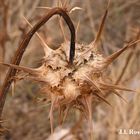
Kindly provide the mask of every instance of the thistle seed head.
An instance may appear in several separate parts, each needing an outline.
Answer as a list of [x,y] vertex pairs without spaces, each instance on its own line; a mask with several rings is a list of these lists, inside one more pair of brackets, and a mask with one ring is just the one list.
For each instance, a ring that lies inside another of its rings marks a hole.
[[[32,79],[38,81],[42,83],[43,82],[42,88],[45,89],[46,95],[51,98],[50,99],[51,101],[52,96],[48,96],[48,94],[52,94],[58,99],[55,103],[60,105],[61,106],[73,103],[76,103],[81,104],[78,102],[80,102],[79,98],[81,99],[91,95],[96,96],[101,99],[105,101],[104,97],[108,92],[112,91],[116,93],[116,86],[111,86],[110,83],[106,84],[105,85],[106,81],[102,75],[104,74],[109,62],[115,60],[113,59],[108,59],[109,57],[105,58],[104,59],[103,54],[98,53],[97,51],[93,49],[91,51],[87,51],[90,49],[91,45],[76,44],[75,57],[74,61],[72,66],[69,66],[69,52],[68,45],[69,47],[69,42],[65,42],[56,50],[52,50],[43,54],[45,54],[44,59],[41,66],[38,68],[30,70],[28,74],[28,78],[26,75],[26,78]],[[26,69],[22,69],[23,71],[27,73],[28,69],[27,67]],[[115,55],[115,59],[117,56],[116,52],[110,56]],[[122,50],[121,48],[121,52],[122,54]]]

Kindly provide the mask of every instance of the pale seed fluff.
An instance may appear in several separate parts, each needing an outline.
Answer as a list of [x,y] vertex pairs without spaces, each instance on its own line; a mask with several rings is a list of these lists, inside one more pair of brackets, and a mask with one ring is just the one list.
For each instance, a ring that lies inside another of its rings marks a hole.
[[80,92],[77,85],[76,86],[75,82],[71,81],[70,79],[66,79],[64,83],[63,89],[63,93],[66,99],[66,101],[67,99],[69,103],[70,102],[76,99],[80,94]]

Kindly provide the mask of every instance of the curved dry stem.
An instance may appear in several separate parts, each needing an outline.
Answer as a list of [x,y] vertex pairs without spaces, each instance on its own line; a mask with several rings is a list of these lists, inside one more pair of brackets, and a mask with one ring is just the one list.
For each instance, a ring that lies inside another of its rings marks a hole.
[[[71,39],[70,50],[70,54],[69,63],[72,64],[73,62],[74,57],[75,53],[75,29],[73,24],[69,16],[65,10],[61,8],[56,7],[56,8],[51,9],[47,14],[43,16],[43,18],[38,21],[33,27],[25,36],[16,52],[12,61],[12,64],[19,65],[19,64],[26,49],[32,37],[38,29],[42,26],[54,15],[59,15],[63,17],[67,24],[70,30],[71,34]],[[11,77],[15,76],[17,70],[14,68],[10,67],[5,79],[5,80],[0,93],[0,118],[2,113],[2,112],[5,101],[7,94],[8,91],[12,82],[13,81]]]

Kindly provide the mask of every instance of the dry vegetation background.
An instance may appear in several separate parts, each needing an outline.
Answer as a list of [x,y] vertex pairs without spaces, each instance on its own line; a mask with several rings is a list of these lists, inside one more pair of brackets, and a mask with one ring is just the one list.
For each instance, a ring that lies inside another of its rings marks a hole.
[[[14,94],[13,96],[11,90],[7,99],[3,114],[3,118],[7,121],[3,124],[10,129],[10,133],[6,134],[5,136],[0,138],[2,140],[47,140],[50,134],[50,126],[48,118],[48,111],[49,105],[44,105],[46,104],[36,102],[38,94],[38,84],[28,81],[17,82]],[[30,28],[23,18],[23,16],[27,18],[32,25],[48,11],[36,7],[50,7],[61,6],[61,3],[56,0],[0,0],[0,61],[9,62],[13,56],[23,36]],[[140,94],[136,93],[121,92],[121,95],[129,102],[126,103],[114,95],[108,97],[109,102],[113,105],[113,108],[108,107],[106,104],[102,103],[94,107],[93,122],[95,140],[140,140],[140,135],[118,135],[118,130],[121,128],[140,130]],[[137,35],[140,29],[140,0],[112,0],[110,5],[108,17],[106,21],[104,31],[102,35],[102,40],[100,44],[101,51],[106,56],[124,46],[124,44],[136,38]],[[73,11],[70,15],[76,28],[78,25],[77,36],[77,42],[88,44],[93,40],[95,36],[107,4],[107,0],[69,0],[67,7],[69,8],[76,7],[80,7],[83,9]],[[134,49],[128,50],[113,64],[108,68],[108,73],[114,83],[120,76],[120,85],[124,85],[127,87],[140,91],[140,44]],[[59,19],[57,16],[52,19],[44,26],[39,31],[40,34],[51,47],[56,47],[64,41],[62,33],[60,29]],[[43,56],[43,50],[37,37],[35,35],[32,39],[21,63],[23,65],[33,67],[37,67],[40,63]],[[78,113],[76,112],[73,116],[69,115],[63,127],[71,127],[77,119]],[[0,87],[2,85],[7,68],[0,66]],[[85,132],[87,126],[83,124],[82,129],[85,134],[83,137],[89,132]],[[69,33],[67,28],[65,28],[66,39],[69,39]],[[65,3],[65,0],[61,2]],[[55,117],[57,119],[57,113]],[[78,133],[77,130],[73,130]]]

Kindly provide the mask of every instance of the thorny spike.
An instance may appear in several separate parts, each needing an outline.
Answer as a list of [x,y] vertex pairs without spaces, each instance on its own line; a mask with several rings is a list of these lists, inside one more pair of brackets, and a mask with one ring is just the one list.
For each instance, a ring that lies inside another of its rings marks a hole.
[[[94,80],[91,80],[88,76],[84,75],[85,77],[85,79],[86,77],[88,81],[92,83],[90,84],[94,84],[93,85],[103,96],[103,91],[92,81]],[[112,106],[105,98],[100,95],[96,93],[93,94],[95,95],[105,102],[106,103],[111,106]]]
[[[61,8],[57,7],[52,9],[45,15],[45,16],[36,23],[33,27],[25,36],[19,47],[16,52],[14,57],[12,61],[12,64],[19,65],[19,64],[26,49],[32,37],[37,30],[43,25],[54,15],[59,15],[63,17],[67,24],[70,30],[71,34],[70,52],[69,63],[72,64],[73,64],[73,61],[75,53],[75,29],[73,24],[69,16],[66,11]],[[7,74],[3,85],[2,88],[0,95],[0,117],[2,113],[2,112],[6,97],[7,93],[12,82],[11,77],[15,76],[17,70],[12,68],[10,68]]]
[[54,105],[57,100],[57,97],[52,97],[51,106],[49,114],[50,123],[51,129],[51,134],[53,134],[54,129],[53,128],[54,116],[53,118]]
[[59,1],[58,6],[59,8],[59,6],[62,7],[63,7],[63,4],[61,0],[57,0]]
[[84,10],[82,8],[78,7],[73,7],[72,10],[71,8],[69,12],[70,14],[76,10]]
[[122,96],[117,92],[119,91],[113,90],[111,91],[115,93],[114,94],[118,96],[120,98],[126,103],[128,103],[128,101]]
[[65,0],[63,6],[63,7],[67,7],[67,5],[71,2],[69,0]]
[[[122,79],[127,68],[130,61],[131,60],[134,53],[135,48],[137,44],[134,44],[133,50],[134,48],[134,50],[130,52],[128,56],[127,57],[125,64],[120,74],[115,83],[116,84],[118,84],[121,80]],[[138,34],[136,36],[136,40],[140,38],[140,30],[139,28]]]
[[53,8],[49,7],[47,7],[39,6],[35,8],[39,9],[43,9],[50,10]]
[[85,78],[98,90],[103,96],[103,91],[99,88],[95,82],[87,76],[85,74]]
[[127,103],[127,100],[124,98],[122,98],[124,97],[120,95],[117,90],[119,90],[131,92],[136,92],[136,91],[123,87],[121,87],[117,85],[107,84],[103,83],[99,83],[99,84],[104,86],[104,87],[108,89],[109,88],[113,93],[114,91],[114,95],[115,94],[119,97],[124,101]]
[[121,49],[111,55],[107,57],[105,61],[106,65],[106,67],[110,64],[117,58],[127,49],[134,46],[136,44],[140,42],[140,40],[135,40],[137,41],[133,41]]
[[92,140],[93,140],[93,129],[92,116],[92,100],[93,96],[91,95],[89,96],[87,97],[89,98],[85,98],[86,104],[87,104],[87,108],[89,116],[89,120],[90,132],[89,138]]
[[112,107],[112,105],[103,97],[95,92],[93,94],[103,101],[107,104]]
[[137,92],[134,90],[123,87],[119,86],[120,85],[115,85],[103,83],[99,83],[99,84],[109,88],[120,90],[131,92]]
[[[44,50],[45,54],[45,56],[49,56],[48,55],[52,50],[44,40],[39,34],[38,32],[35,33],[39,39],[40,42]],[[24,17],[23,17],[27,23],[32,29],[33,27],[28,20]]]
[[1,64],[7,66],[11,68],[13,68],[17,70],[23,71],[32,75],[34,74],[34,75],[38,74],[39,71],[35,69],[29,68],[22,66],[20,66],[12,64],[4,63],[0,63]]
[[[45,42],[38,33],[39,32],[34,33],[36,34],[42,43],[43,45],[44,46],[49,48],[48,44],[45,43]],[[24,19],[31,28],[33,28],[33,25],[23,16]]]
[[68,113],[70,109],[70,105],[69,104],[66,108],[63,118],[63,122],[62,123],[65,121],[68,115]]
[[81,54],[79,58],[80,58],[90,51],[94,48],[95,48],[95,47],[99,40],[101,36],[105,22],[106,18],[107,18],[109,6],[110,4],[110,0],[109,0],[107,6],[106,10],[104,14],[101,22],[96,36],[95,38],[90,44],[91,47],[85,52],[82,54]]
[[97,35],[93,42],[91,42],[92,46],[92,47],[96,47],[95,46],[98,42],[101,36],[104,26],[106,18],[107,18],[109,6],[110,4],[110,0],[109,0],[107,6],[106,10],[103,16],[102,20],[100,24],[99,29],[97,33]]

